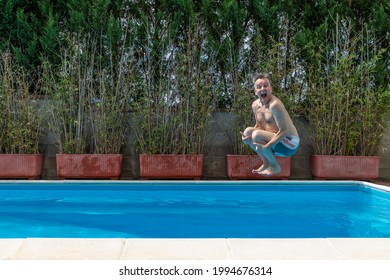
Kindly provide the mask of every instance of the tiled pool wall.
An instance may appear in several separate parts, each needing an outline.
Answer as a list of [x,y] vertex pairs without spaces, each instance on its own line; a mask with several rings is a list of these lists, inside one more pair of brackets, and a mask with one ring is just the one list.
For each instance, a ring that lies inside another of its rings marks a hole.
[[288,188],[288,190],[300,189],[309,190],[317,190],[319,186],[323,190],[331,189],[353,190],[358,189],[375,194],[379,190],[390,194],[390,184],[384,185],[364,181],[344,180],[234,180],[230,181],[226,180],[136,180],[47,180],[0,180],[0,189],[44,189],[63,188],[68,190],[71,189],[116,189],[120,190],[124,187],[127,187],[143,189],[151,186],[164,189],[168,188],[182,190],[184,184],[196,190],[202,187],[208,188],[223,189],[229,190],[233,187],[237,187],[241,190],[246,189],[250,190],[254,187],[268,188],[271,190],[283,189]]
[[[225,112],[216,112],[214,115],[214,123],[206,139],[204,152],[203,175],[203,179],[211,179],[222,180],[227,179],[226,164],[226,155],[234,152],[226,129],[232,116]],[[297,125],[301,139],[301,144],[297,153],[292,158],[290,179],[311,179],[310,166],[310,156],[312,153],[312,145],[305,124],[299,122]],[[134,144],[135,136],[130,134],[127,138],[126,143],[122,151],[124,157],[122,167],[122,172],[121,179],[139,179],[139,159]],[[44,166],[43,179],[57,179],[55,155],[57,151],[53,135],[49,135],[45,138],[44,145],[44,151],[45,157]],[[380,166],[379,177],[383,180],[390,181],[390,132],[384,136],[380,151]],[[388,127],[390,127],[390,118],[388,121]]]

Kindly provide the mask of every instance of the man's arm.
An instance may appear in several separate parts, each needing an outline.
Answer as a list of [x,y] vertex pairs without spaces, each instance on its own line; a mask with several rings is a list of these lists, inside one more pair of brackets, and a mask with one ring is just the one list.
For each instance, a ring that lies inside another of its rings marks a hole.
[[[262,128],[256,117],[256,112],[258,104],[257,101],[254,101],[251,106],[253,114],[254,114],[255,119],[255,123],[254,128],[260,129]],[[245,136],[243,132],[241,130],[240,133],[242,135],[242,139],[243,143],[248,144],[252,141],[251,138],[251,136]]]

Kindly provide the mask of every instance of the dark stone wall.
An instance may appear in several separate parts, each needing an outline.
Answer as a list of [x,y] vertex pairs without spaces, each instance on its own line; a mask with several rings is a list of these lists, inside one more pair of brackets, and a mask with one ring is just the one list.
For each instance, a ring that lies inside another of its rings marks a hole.
[[[207,135],[204,148],[203,179],[222,180],[228,179],[226,169],[226,154],[231,154],[233,150],[228,129],[232,122],[232,115],[224,112],[217,112],[212,115],[214,120]],[[310,156],[312,153],[312,147],[306,125],[301,121],[296,124],[299,131],[301,139],[300,149],[292,158],[291,174],[290,179],[311,179],[310,166]],[[139,163],[138,154],[134,145],[134,136],[130,134],[127,139],[122,151],[124,156],[121,179],[139,179]],[[57,179],[55,156],[57,149],[53,135],[47,135],[44,140],[44,151],[45,157],[43,179]],[[388,133],[384,136],[380,156],[381,156],[380,167],[380,179],[390,181],[390,134]],[[387,126],[390,127],[390,119]]]

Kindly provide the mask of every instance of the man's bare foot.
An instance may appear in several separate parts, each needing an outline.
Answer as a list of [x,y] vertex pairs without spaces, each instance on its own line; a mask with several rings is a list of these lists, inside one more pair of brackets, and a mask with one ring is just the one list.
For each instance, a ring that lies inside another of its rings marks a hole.
[[275,166],[271,166],[260,173],[258,173],[264,176],[269,176],[274,175],[280,172],[281,170],[280,166],[279,165]]
[[253,169],[252,172],[254,174],[262,174],[260,173],[268,168],[268,166],[267,166],[263,164],[264,165],[262,165],[257,169]]

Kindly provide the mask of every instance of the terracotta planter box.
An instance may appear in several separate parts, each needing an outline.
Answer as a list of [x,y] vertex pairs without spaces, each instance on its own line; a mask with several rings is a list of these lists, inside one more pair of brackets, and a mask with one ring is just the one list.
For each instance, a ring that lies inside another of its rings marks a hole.
[[143,179],[194,179],[199,180],[202,175],[203,155],[171,155],[169,154],[159,155],[139,154],[140,164],[140,177]]
[[41,177],[43,168],[43,160],[44,156],[41,154],[0,154],[0,178],[15,179],[37,179]]
[[320,155],[316,155],[310,157],[311,166],[311,170],[312,176],[316,179],[349,179],[366,180],[377,179],[379,176],[379,166],[380,158],[377,156],[340,156]]
[[122,154],[57,154],[56,157],[57,172],[57,176],[62,179],[67,178],[76,178],[78,179],[87,178],[104,179],[102,178],[113,179],[119,179],[121,173],[122,159]]
[[290,175],[291,157],[276,157],[277,160],[281,168],[281,172],[277,174],[270,176],[265,176],[258,174],[253,174],[252,170],[257,168],[263,163],[259,156],[255,155],[227,155],[227,174],[230,180],[243,179],[259,179],[257,180],[266,179],[288,179]]

